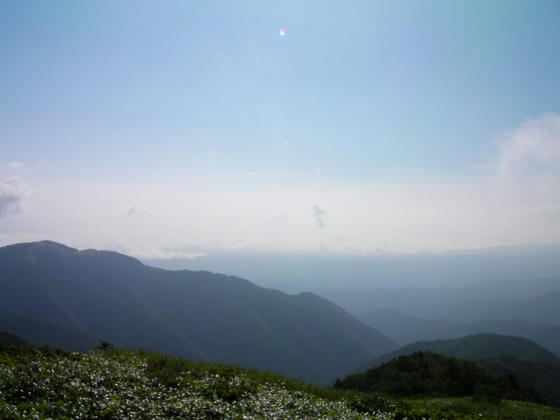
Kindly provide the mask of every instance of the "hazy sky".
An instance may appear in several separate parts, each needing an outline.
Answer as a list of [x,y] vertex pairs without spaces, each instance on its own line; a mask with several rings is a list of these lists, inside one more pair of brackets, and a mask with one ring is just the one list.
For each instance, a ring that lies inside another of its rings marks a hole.
[[560,243],[560,1],[547,1],[217,1],[4,1],[0,1],[0,245],[27,240],[51,239],[79,247],[109,248],[144,257],[193,256],[226,250],[323,251],[363,254],[392,252],[413,253],[503,245]]

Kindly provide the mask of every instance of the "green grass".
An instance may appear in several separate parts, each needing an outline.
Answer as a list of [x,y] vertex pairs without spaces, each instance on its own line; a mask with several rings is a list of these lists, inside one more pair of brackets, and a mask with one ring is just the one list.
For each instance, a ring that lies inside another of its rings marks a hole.
[[323,388],[266,372],[231,366],[193,362],[143,351],[99,350],[83,354],[43,349],[14,347],[0,351],[0,419],[47,418],[75,419],[116,418],[260,419],[403,419],[471,419],[487,418],[506,419],[545,419],[560,418],[560,410],[550,407],[510,401],[496,402],[463,398],[396,400],[377,395]]

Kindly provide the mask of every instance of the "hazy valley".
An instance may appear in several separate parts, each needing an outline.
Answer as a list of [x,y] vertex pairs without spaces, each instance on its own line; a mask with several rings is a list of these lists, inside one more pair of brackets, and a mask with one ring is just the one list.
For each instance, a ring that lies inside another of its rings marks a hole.
[[[294,295],[262,287],[237,277],[203,271],[165,270],[148,266],[133,258],[113,252],[90,250],[81,251],[50,241],[10,245],[0,249],[0,329],[6,350],[22,343],[81,352],[92,351],[103,341],[122,348],[147,350],[207,363],[223,363],[269,371],[322,385],[348,389],[321,396],[326,401],[346,401],[349,418],[399,418],[397,413],[431,413],[432,418],[449,415],[443,408],[429,408],[406,398],[444,394],[466,420],[470,411],[476,409],[494,413],[499,403],[504,411],[509,400],[523,400],[532,403],[560,404],[559,327],[554,309],[560,293],[554,290],[555,280],[537,280],[527,293],[528,282],[512,281],[508,287],[509,299],[490,299],[492,289],[499,290],[503,282],[461,288],[399,288],[362,291],[348,289],[339,293],[325,293],[341,306],[313,293],[305,292]],[[272,384],[264,385],[256,379],[250,390],[236,388],[237,373],[219,388],[218,400],[227,405],[229,392],[234,392],[240,402]],[[115,363],[137,363],[139,355],[117,353]],[[184,386],[194,386],[204,400],[205,387],[219,386],[195,384],[187,381]],[[275,393],[289,392],[280,378]],[[84,369],[95,369],[88,356],[83,357]],[[411,313],[438,315],[438,319],[423,319]],[[496,399],[489,406],[478,399],[483,395]],[[370,311],[352,316],[350,310],[365,307]],[[546,417],[544,408],[528,406],[523,410],[536,410]],[[5,366],[14,366],[9,352],[5,354]],[[439,374],[448,379],[443,389],[437,386],[442,380]],[[312,403],[309,409],[318,414],[322,409]],[[362,392],[380,395],[370,401]],[[470,303],[477,313],[470,314],[466,309]],[[68,356],[45,353],[47,358]],[[289,385],[288,389],[300,389],[301,385]],[[487,299],[479,298],[482,291],[487,293]],[[26,351],[30,358],[40,354]],[[180,409],[175,404],[168,414]],[[226,409],[214,406],[208,411]],[[121,398],[117,388],[114,398]]]

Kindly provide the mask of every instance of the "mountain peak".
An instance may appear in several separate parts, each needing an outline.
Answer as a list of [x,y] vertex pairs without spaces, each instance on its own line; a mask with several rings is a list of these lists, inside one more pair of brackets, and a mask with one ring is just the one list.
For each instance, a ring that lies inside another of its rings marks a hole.
[[5,246],[1,248],[18,249],[20,250],[23,249],[29,250],[34,249],[49,249],[67,252],[73,252],[77,251],[77,249],[69,247],[63,244],[54,241],[48,240],[41,240],[43,241],[27,242],[19,243]]

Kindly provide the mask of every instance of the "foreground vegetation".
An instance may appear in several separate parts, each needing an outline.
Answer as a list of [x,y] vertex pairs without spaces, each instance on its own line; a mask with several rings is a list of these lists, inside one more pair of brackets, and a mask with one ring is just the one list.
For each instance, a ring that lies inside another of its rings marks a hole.
[[455,399],[396,400],[378,395],[324,388],[265,372],[240,368],[235,366],[214,365],[188,361],[143,351],[126,351],[109,348],[82,354],[29,347],[7,347],[0,351],[0,419],[43,418],[177,418],[200,419],[422,419],[539,418],[559,418],[560,411],[550,407],[507,401],[491,401]]
[[[422,398],[401,400],[401,404],[409,407],[409,412],[415,414],[408,419],[419,419],[418,415],[422,413],[453,413],[454,417],[444,417],[447,419],[474,419],[527,420],[558,420],[560,417],[560,408],[548,406],[528,402],[507,400],[496,400],[478,397],[468,397],[456,398],[446,397],[444,398]],[[401,413],[406,414],[405,409]]]
[[191,362],[142,351],[128,352],[114,349],[94,351],[84,354],[29,348],[11,348],[0,353],[0,418],[42,418],[55,417],[88,418],[151,418],[155,417],[201,419],[302,418],[337,418],[342,419],[391,418],[389,412],[370,412],[354,407],[352,399],[345,394],[277,376],[272,374],[230,366],[222,366]]

